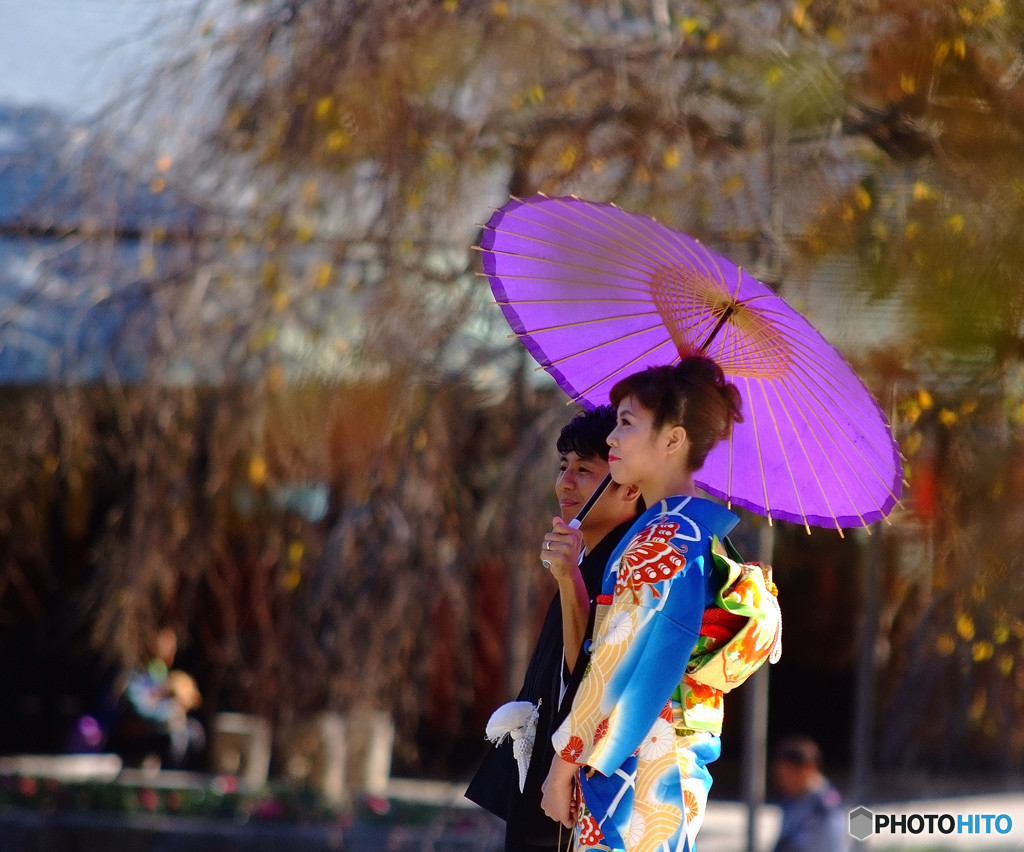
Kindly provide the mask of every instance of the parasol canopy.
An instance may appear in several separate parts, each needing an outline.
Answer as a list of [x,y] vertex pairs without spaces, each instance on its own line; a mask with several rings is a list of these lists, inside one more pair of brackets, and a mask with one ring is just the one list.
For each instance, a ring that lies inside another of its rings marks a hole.
[[902,466],[898,447],[878,402],[840,353],[804,318],[770,288],[696,240],[646,217],[603,203],[539,195],[525,200],[513,199],[493,214],[480,241],[484,272],[513,332],[571,399],[591,408],[609,402],[609,390],[619,379],[650,366],[676,363],[685,355],[701,353],[713,358],[742,394],[744,422],[735,425],[731,438],[716,445],[694,479],[708,494],[774,519],[837,529],[868,525],[885,517],[898,502],[902,488]]

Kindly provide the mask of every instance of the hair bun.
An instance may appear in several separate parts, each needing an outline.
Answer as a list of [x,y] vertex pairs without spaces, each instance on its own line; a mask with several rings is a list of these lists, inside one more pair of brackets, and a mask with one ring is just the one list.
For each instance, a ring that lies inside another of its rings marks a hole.
[[719,364],[709,357],[695,354],[683,358],[676,367],[678,372],[692,382],[714,387],[718,392],[726,409],[726,420],[721,433],[721,437],[726,437],[730,434],[733,423],[743,422],[742,407],[742,398],[736,386],[728,380]]

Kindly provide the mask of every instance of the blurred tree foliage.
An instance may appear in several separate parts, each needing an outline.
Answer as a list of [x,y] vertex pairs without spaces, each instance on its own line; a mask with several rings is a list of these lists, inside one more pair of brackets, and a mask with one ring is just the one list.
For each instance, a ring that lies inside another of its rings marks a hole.
[[[506,594],[513,614],[537,610],[535,540],[548,521],[553,436],[568,413],[551,391],[536,390],[474,270],[475,226],[510,195],[573,193],[649,213],[724,250],[785,293],[835,254],[853,259],[855,274],[831,285],[897,307],[884,347],[852,353],[893,414],[919,511],[922,479],[941,482],[921,523],[935,556],[935,574],[894,573],[886,625],[891,672],[947,672],[957,620],[969,607],[1014,633],[1024,612],[1016,584],[993,611],[996,577],[1006,577],[1022,524],[993,528],[1021,467],[1001,462],[1020,435],[1022,157],[1024,153],[1024,6],[1008,0],[729,3],[667,0],[411,0],[401,5],[355,0],[228,0],[197,5],[165,68],[125,97],[106,127],[155,194],[173,189],[204,210],[195,233],[147,229],[148,245],[185,245],[188,262],[163,263],[157,250],[143,256],[139,272],[157,307],[145,381],[72,386],[15,403],[2,448],[17,472],[4,483],[1,606],[8,622],[37,617],[55,540],[74,542],[82,576],[73,587],[93,644],[125,666],[135,662],[156,625],[168,622],[192,639],[211,707],[263,711],[282,724],[305,712],[367,700],[393,709],[406,742],[425,714],[449,734],[464,726],[499,668],[514,684],[531,625],[495,623],[489,594]],[[970,707],[929,704],[936,731],[907,724],[886,759],[915,759],[962,721],[971,737],[991,719],[1021,718],[1021,692],[983,685]],[[956,657],[974,673],[995,666],[990,682],[1016,677],[1020,636],[1005,651]],[[911,409],[927,387],[948,401],[921,419]],[[971,597],[981,552],[994,573],[984,595]],[[307,510],[319,484],[328,489],[323,513]],[[468,681],[474,654],[492,669]],[[987,753],[1006,754],[994,729]]]

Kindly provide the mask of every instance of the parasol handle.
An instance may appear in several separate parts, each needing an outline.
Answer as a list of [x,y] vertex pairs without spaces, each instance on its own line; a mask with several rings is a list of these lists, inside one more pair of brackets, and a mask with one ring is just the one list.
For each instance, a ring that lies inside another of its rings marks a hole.
[[612,481],[611,475],[609,472],[598,486],[573,520],[569,524],[570,528],[578,529],[582,522]]
[[[603,481],[601,482],[573,520],[569,522],[568,526],[573,529],[577,529],[581,526],[582,522],[612,481],[611,475],[607,474]],[[550,563],[546,560],[542,560],[542,564],[545,568],[550,570]]]
[[735,311],[735,304],[730,304],[725,310],[715,326],[700,346],[698,352],[702,354],[706,352],[710,345],[721,329]]

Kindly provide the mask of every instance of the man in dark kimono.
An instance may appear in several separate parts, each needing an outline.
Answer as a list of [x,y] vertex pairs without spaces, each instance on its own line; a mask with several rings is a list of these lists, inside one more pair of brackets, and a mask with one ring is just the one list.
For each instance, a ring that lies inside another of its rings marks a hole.
[[537,707],[535,739],[522,789],[512,738],[507,738],[489,752],[466,792],[467,797],[506,821],[505,852],[555,852],[561,826],[541,811],[541,787],[554,753],[550,737],[562,718],[559,708],[570,706],[587,657],[577,666],[583,641],[587,638],[593,600],[600,590],[607,560],[642,508],[638,488],[612,483],[586,516],[578,530],[568,526],[608,473],[608,447],[606,439],[616,424],[616,412],[610,405],[579,414],[562,429],[557,444],[561,464],[555,487],[560,513],[544,540],[539,556],[559,586],[548,610],[517,701],[528,702]]

